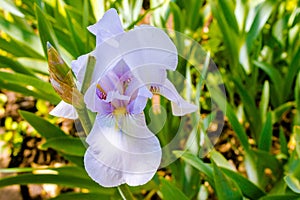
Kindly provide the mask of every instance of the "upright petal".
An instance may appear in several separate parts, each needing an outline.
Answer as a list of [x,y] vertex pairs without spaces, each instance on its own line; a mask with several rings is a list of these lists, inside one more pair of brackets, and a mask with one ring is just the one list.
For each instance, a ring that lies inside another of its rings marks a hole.
[[102,77],[107,71],[111,70],[121,61],[122,57],[122,56],[119,49],[119,44],[118,37],[114,37],[109,39],[97,46],[96,49],[90,54],[96,58],[96,62],[92,79],[92,82],[98,81],[99,77]]
[[133,186],[144,184],[150,180],[154,175],[159,166],[161,159],[161,150],[159,142],[153,133],[150,132],[145,123],[145,120],[143,114],[137,115],[125,115],[117,119],[110,115],[106,116],[100,115],[97,116],[94,126],[86,141],[90,145],[85,155],[85,167],[89,175],[102,186],[111,187],[126,183]]
[[152,64],[153,65],[149,64],[148,65],[144,65],[139,67],[139,68],[134,69],[131,71],[135,78],[136,77],[139,81],[139,82],[145,85],[156,84],[164,84],[165,81],[167,77],[167,71],[159,66]]
[[160,89],[159,93],[164,96],[171,101],[173,115],[177,116],[181,116],[194,112],[198,110],[198,107],[194,105],[189,103],[182,98],[178,93],[176,89],[172,83],[167,79],[165,82],[165,84],[160,87]]
[[75,60],[71,62],[72,71],[73,71],[76,77],[78,82],[81,83],[83,82],[86,69],[88,58],[88,54],[84,54],[86,55],[83,55],[79,57]]
[[61,101],[49,114],[53,115],[54,116],[66,118],[71,119],[77,119],[78,117],[77,113],[75,109],[72,105],[67,103],[63,101]]
[[99,21],[95,24],[88,27],[88,30],[95,35],[96,35],[96,44],[97,46],[103,42],[104,41],[108,39],[124,32],[120,19],[116,10],[112,8],[113,9],[109,9]]
[[128,110],[130,114],[138,114],[142,113],[147,103],[148,99],[152,97],[152,93],[144,86],[139,89],[138,90],[136,95],[132,96],[132,101],[128,104],[127,109]]
[[160,29],[150,26],[142,26],[130,31],[122,36],[120,40],[120,51],[122,52],[123,58],[130,68],[133,69],[143,66],[151,65],[152,66],[159,66],[164,69],[174,70],[176,69],[178,60],[177,55],[177,50],[175,46],[171,40],[165,32]]

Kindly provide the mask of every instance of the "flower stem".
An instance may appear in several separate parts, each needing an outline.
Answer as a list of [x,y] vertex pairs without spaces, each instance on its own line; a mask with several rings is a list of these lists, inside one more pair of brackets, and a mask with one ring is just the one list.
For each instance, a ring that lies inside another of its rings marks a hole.
[[128,186],[129,185],[123,184],[117,187],[117,188],[123,200],[135,200],[135,199]]
[[85,133],[85,135],[88,135],[89,134],[91,130],[93,125],[92,124],[90,119],[89,116],[88,112],[85,106],[82,108],[76,108],[76,110],[78,114],[79,119],[81,123]]

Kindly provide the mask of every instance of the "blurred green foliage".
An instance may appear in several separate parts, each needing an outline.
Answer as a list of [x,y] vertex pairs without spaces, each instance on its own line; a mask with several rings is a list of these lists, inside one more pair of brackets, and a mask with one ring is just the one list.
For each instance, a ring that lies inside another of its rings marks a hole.
[[[62,194],[53,199],[122,199],[115,189],[102,188],[88,177],[83,167],[82,159],[85,148],[79,138],[72,137],[53,124],[54,120],[47,116],[48,109],[44,101],[56,104],[61,100],[48,81],[47,50],[46,42],[49,41],[58,51],[67,63],[81,55],[91,51],[95,46],[95,38],[85,28],[99,20],[106,10],[113,7],[118,10],[125,28],[129,29],[140,23],[147,22],[155,26],[175,30],[185,34],[199,43],[212,57],[222,75],[227,93],[226,106],[226,120],[230,125],[226,126],[223,133],[226,137],[232,128],[237,139],[236,144],[230,144],[232,149],[240,149],[242,171],[231,163],[238,158],[227,157],[216,151],[211,151],[205,160],[199,157],[202,146],[198,145],[199,152],[174,152],[174,156],[184,154],[181,158],[162,171],[158,172],[152,181],[143,186],[130,188],[137,199],[159,198],[164,199],[210,199],[215,195],[219,199],[298,199],[300,195],[300,84],[300,33],[300,2],[296,0],[275,1],[271,0],[171,0],[151,0],[147,1],[137,0],[80,0],[76,1],[66,0],[2,0],[0,7],[0,88],[17,92],[38,99],[36,106],[39,111],[35,114],[25,111],[20,111],[21,116],[46,140],[41,148],[53,148],[72,163],[58,168],[49,167],[54,173],[41,170],[36,174],[37,168],[26,168],[0,169],[0,172],[24,172],[19,175],[0,179],[0,187],[14,184],[53,183],[73,188],[82,188],[79,193]],[[24,123],[18,123],[7,117],[4,123],[6,132],[0,135],[0,139],[12,145],[19,145],[22,141],[22,131],[26,131]],[[203,123],[209,120],[211,111],[207,105],[211,97],[201,82],[200,86],[193,85],[193,90],[184,97],[198,96],[197,101],[206,116]],[[174,117],[173,121],[168,121],[158,135],[163,144],[173,137],[172,132],[176,133],[179,119]],[[179,72],[186,75],[187,80],[200,82],[199,74],[184,61],[180,61],[178,68]],[[0,94],[0,110],[4,108],[7,100],[5,95]],[[219,95],[212,100],[221,106],[223,96]],[[195,131],[198,136],[207,130],[200,128]],[[167,103],[161,98],[161,106],[168,107]]]

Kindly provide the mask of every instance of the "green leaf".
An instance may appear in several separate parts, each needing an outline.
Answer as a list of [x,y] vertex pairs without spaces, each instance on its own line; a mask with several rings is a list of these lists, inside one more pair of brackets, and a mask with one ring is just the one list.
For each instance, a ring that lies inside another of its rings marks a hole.
[[48,66],[48,62],[47,64],[46,60],[42,60],[33,58],[25,57],[18,57],[20,58],[16,58],[17,62],[24,66],[28,69],[34,72],[40,73],[45,75],[49,75]]
[[247,46],[249,51],[251,51],[252,48],[255,40],[260,33],[262,29],[266,23],[272,12],[273,8],[275,5],[276,1],[270,0],[266,0],[268,1],[264,1],[260,4],[259,4],[257,9],[256,10],[255,17],[251,25],[249,32],[247,33],[246,40]]
[[230,0],[218,0],[218,7],[223,14],[224,17],[227,23],[234,32],[237,33],[239,32],[239,29],[237,21],[234,14],[234,6],[232,1]]
[[292,175],[291,174],[286,176],[285,175],[284,179],[290,189],[296,193],[300,194],[300,183],[299,179],[298,179]]
[[225,175],[217,165],[213,162],[214,175],[215,187],[216,192],[219,200],[229,200],[234,199],[236,200],[243,199],[243,196],[239,187],[237,183]]
[[19,17],[23,17],[21,18],[25,17],[23,13],[17,8],[12,0],[2,0],[1,5],[0,3],[0,8],[2,8],[2,9],[11,13]]
[[[30,46],[25,43],[20,42],[11,37],[10,36],[8,42],[7,40],[0,37],[0,48],[5,51],[10,53],[16,57],[30,57],[38,59],[44,59],[44,56],[35,50],[33,50]],[[26,42],[25,40],[24,42]]]
[[285,194],[287,195],[268,195],[261,198],[258,200],[299,200],[299,196],[297,195]]
[[105,194],[95,193],[68,193],[64,194],[61,194],[58,196],[54,198],[49,199],[52,200],[100,200],[98,199],[105,200],[109,200],[111,199],[109,195]]
[[18,173],[22,172],[21,173],[27,172],[31,172],[35,169],[34,168],[24,167],[18,167],[16,168],[0,168],[0,173]]
[[[87,31],[87,29],[84,29],[84,31],[78,32],[79,31],[74,28],[76,28],[75,25],[77,23],[73,16],[72,16],[70,11],[67,9],[66,8],[66,12],[68,28],[70,31],[71,36],[71,40],[73,44],[74,49],[76,50],[77,54],[73,55],[74,57],[78,57],[82,54],[85,53],[85,45],[82,40],[83,37],[79,37],[82,35],[86,35],[87,34],[83,33]],[[77,34],[80,33],[80,35]]]
[[200,24],[203,25],[203,21],[202,23],[203,17],[201,13],[200,13],[202,5],[203,5],[203,0],[193,0],[189,1],[185,1],[183,2],[187,3],[187,7],[189,8],[189,12],[186,12],[187,17],[186,22],[187,20],[187,26],[189,26],[190,30],[196,31],[199,28]]
[[183,159],[184,161],[197,169],[205,175],[206,175],[208,181],[211,186],[214,187],[214,184],[213,171],[210,165],[203,162],[203,161],[193,154],[189,152],[175,151],[172,152],[176,155],[176,157]]
[[41,8],[36,5],[35,4],[35,9],[36,17],[38,24],[38,28],[40,36],[40,38],[43,48],[44,52],[47,58],[47,42],[50,42],[57,50],[58,44],[58,43],[55,35],[51,25],[45,15],[41,9]]
[[300,49],[299,47],[296,53],[295,51],[295,53],[290,64],[289,65],[287,72],[287,74],[284,80],[285,80],[283,90],[283,96],[285,100],[289,99],[289,94],[293,91],[294,87],[294,81],[298,74],[300,69]]
[[187,196],[183,193],[174,185],[168,181],[163,178],[160,179],[161,183],[160,192],[161,192],[164,200],[172,200],[177,199],[184,200],[188,200]]
[[83,143],[83,142],[80,138],[64,137],[54,137],[56,138],[51,138],[46,141],[42,146],[44,148],[48,148],[50,147],[65,154],[71,155],[74,156],[83,156],[86,150],[86,148]]
[[274,97],[275,97],[279,100],[276,100],[276,105],[278,105],[282,102],[283,98],[282,91],[283,87],[282,83],[283,81],[282,76],[278,70],[278,69],[265,62],[253,61],[254,65],[258,67],[260,69],[264,71],[270,78],[273,84],[275,89],[275,94],[271,96]]
[[66,175],[44,174],[18,174],[20,175],[7,177],[0,179],[0,187],[3,187],[16,184],[20,184],[24,185],[29,184],[55,184],[69,187],[73,188],[77,187],[89,189],[89,190],[94,191],[105,194],[112,194],[114,191],[114,189],[103,188],[91,179],[79,178],[75,176],[70,175]]
[[283,154],[288,155],[289,155],[288,150],[287,142],[284,132],[283,128],[280,126],[279,138],[280,142],[280,149]]
[[[224,99],[224,95],[222,95],[222,93],[216,89],[215,91],[214,89],[214,94],[212,97],[213,99],[227,116],[231,125],[243,147],[245,149],[246,153],[249,151],[250,147],[248,141],[248,137],[245,131],[243,126],[239,123],[238,119],[231,105]],[[225,101],[225,106],[224,104]]]
[[9,68],[16,72],[28,75],[35,77],[35,74],[30,70],[25,67],[15,60],[0,55],[0,68]]
[[264,83],[263,89],[262,91],[261,100],[259,106],[260,113],[262,121],[265,122],[266,120],[267,113],[269,105],[270,93],[270,89],[269,82],[266,80]]
[[271,112],[268,112],[266,121],[260,134],[260,136],[258,144],[258,148],[265,151],[269,151],[271,150],[272,142],[272,123],[272,117]]
[[273,124],[280,121],[282,118],[283,114],[287,112],[292,109],[295,105],[295,103],[293,102],[287,102],[283,104],[276,108],[272,111],[272,124]]
[[246,178],[238,173],[231,170],[225,168],[221,168],[224,173],[225,174],[236,182],[239,186],[244,196],[251,199],[255,200],[265,195],[265,192],[262,190],[257,186]]
[[37,116],[33,113],[25,111],[20,110],[19,112],[22,117],[43,137],[47,139],[46,140],[59,137],[60,138],[65,136],[66,137],[68,136],[58,127],[52,124],[46,120],[42,118]]
[[22,29],[19,25],[9,21],[7,21],[4,19],[0,17],[0,30],[4,32],[10,36],[11,37],[20,42],[25,43],[25,44],[38,52],[42,51],[39,38],[33,31]]
[[245,90],[245,88],[239,79],[233,78],[233,81],[236,87],[241,98],[246,111],[247,119],[249,120],[250,124],[251,127],[256,140],[258,139],[257,137],[260,131],[261,127],[261,118],[260,113],[259,113],[255,103],[254,97],[251,96],[247,90]]
[[[282,166],[279,162],[276,157],[269,152],[264,151],[257,149],[258,150],[253,150],[250,152],[252,155],[252,163],[253,161],[251,168],[247,166],[246,167],[248,176],[252,178],[251,180],[260,187],[263,188],[270,183],[271,179],[271,178],[265,175],[265,169],[268,169],[272,171],[272,176],[273,174],[274,179],[279,179],[279,177],[281,177],[283,171]],[[248,163],[245,163],[245,165],[248,165]]]
[[213,161],[220,167],[226,168],[230,170],[234,170],[236,169],[232,166],[233,165],[229,163],[223,155],[215,150],[213,150],[210,152],[210,156]]
[[211,7],[213,15],[216,19],[220,29],[222,31],[223,39],[225,45],[229,53],[228,58],[231,66],[234,68],[238,67],[238,63],[239,47],[239,43],[238,31],[237,33],[238,28],[237,23],[233,14],[234,12],[233,3],[230,1],[217,0],[219,1],[211,1]]
[[170,10],[173,15],[174,28],[175,30],[181,32],[179,31],[184,31],[184,16],[183,16],[181,11],[177,4],[171,1],[169,5],[170,6]]
[[295,125],[293,128],[293,133],[295,134],[296,146],[296,151],[298,155],[299,158],[300,156],[300,126]]
[[296,105],[296,112],[294,120],[294,125],[296,125],[300,126],[300,73],[299,71],[298,76],[295,83],[296,87],[295,85],[295,93],[294,93]]
[[20,173],[33,172],[33,174],[47,174],[52,173],[66,175],[71,175],[79,178],[90,179],[86,172],[83,168],[71,166],[62,166],[64,167],[55,168],[51,167],[43,168],[45,167],[39,168],[8,168],[0,169],[0,172],[3,173]]
[[85,93],[89,87],[91,83],[91,80],[93,75],[96,62],[96,58],[92,56],[88,56],[88,60],[87,62],[86,69],[83,82],[82,81],[81,93],[84,94],[85,94]]
[[84,159],[83,156],[75,156],[67,154],[60,152],[60,155],[64,156],[63,157],[77,166],[84,168],[84,164],[83,159]]
[[159,8],[163,5],[163,4],[164,3],[160,4],[157,6],[153,8],[151,8],[147,10],[134,21],[126,28],[128,30],[134,28],[134,26],[135,26],[148,15],[154,11]]
[[32,96],[49,101],[54,104],[56,104],[61,101],[60,100],[59,96],[56,94],[52,87],[50,83],[41,80],[36,78],[18,73],[14,73],[0,72],[0,88],[6,89],[21,93],[26,96]]

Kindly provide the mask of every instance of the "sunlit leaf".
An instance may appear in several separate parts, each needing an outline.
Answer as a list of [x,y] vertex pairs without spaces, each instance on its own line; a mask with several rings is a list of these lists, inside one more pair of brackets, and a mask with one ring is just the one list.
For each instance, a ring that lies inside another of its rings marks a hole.
[[37,116],[33,113],[25,111],[20,110],[19,112],[22,117],[34,128],[35,128],[38,133],[43,137],[47,139],[55,138],[59,137],[63,137],[63,136],[67,137],[67,135],[58,127],[52,124],[46,120],[38,116]]
[[215,185],[215,189],[217,193],[218,199],[223,200],[235,199],[236,200],[243,199],[243,196],[239,187],[237,183],[225,175],[213,161],[214,177]]
[[3,88],[11,90],[17,92],[21,93],[27,96],[32,96],[49,101],[54,104],[57,104],[60,100],[59,96],[56,94],[52,87],[50,83],[41,80],[36,78],[18,73],[14,73],[0,72],[0,88]]
[[49,139],[41,146],[44,148],[48,148],[50,147],[65,154],[66,154],[74,156],[83,156],[86,150],[86,146],[85,148],[83,141],[79,138],[65,137],[57,137]]
[[90,179],[79,178],[75,176],[68,175],[42,174],[20,174],[17,176],[12,176],[0,179],[0,187],[3,187],[16,184],[45,184],[47,183],[52,184],[56,184],[73,188],[75,187],[86,188],[92,191],[96,191],[100,193],[100,192],[104,194],[112,194],[114,190],[115,189],[111,189],[103,188],[97,184],[97,183]]
[[36,6],[35,5],[35,10],[36,16],[38,23],[38,28],[40,36],[40,38],[43,48],[45,54],[47,57],[47,42],[50,42],[57,50],[58,44],[57,39],[52,27],[43,11],[42,11],[40,7]]
[[180,191],[177,187],[168,181],[163,178],[161,178],[161,183],[160,192],[162,193],[163,199],[168,200],[180,199],[183,200],[188,200],[187,196]]
[[0,7],[1,8],[4,10],[9,12],[19,17],[24,17],[24,14],[17,8],[12,0],[2,0]]

